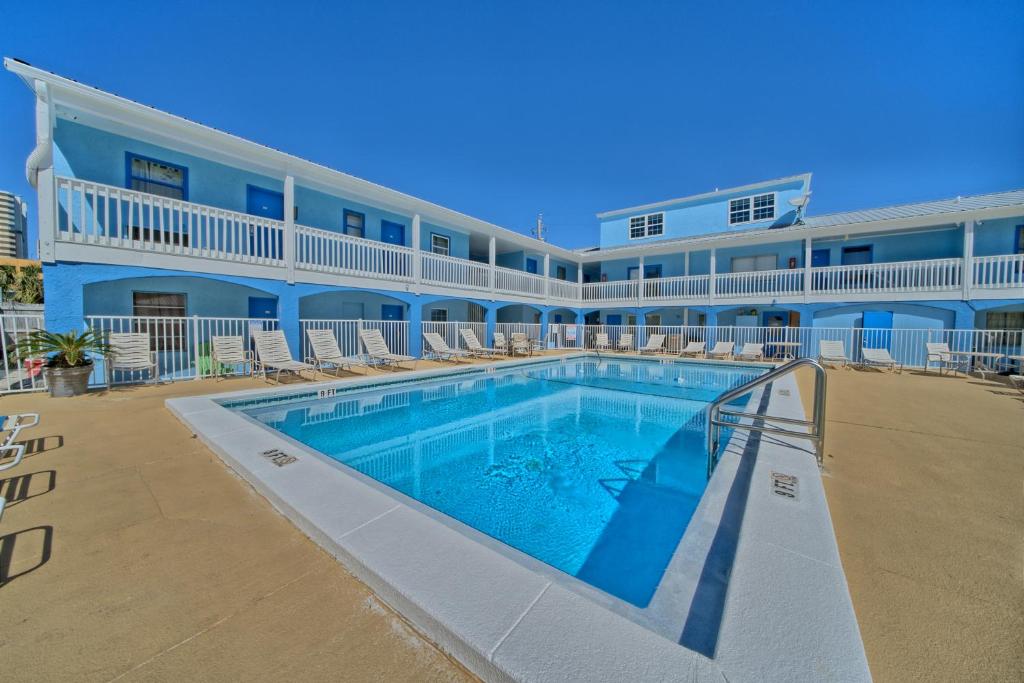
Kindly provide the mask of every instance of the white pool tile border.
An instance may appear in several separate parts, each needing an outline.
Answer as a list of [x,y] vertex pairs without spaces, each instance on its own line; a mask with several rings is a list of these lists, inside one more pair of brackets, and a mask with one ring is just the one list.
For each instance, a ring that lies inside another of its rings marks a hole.
[[[219,457],[321,547],[329,552],[435,643],[485,680],[545,681],[552,680],[871,680],[838,554],[817,466],[803,444],[761,439],[739,536],[713,660],[679,645],[624,616],[628,609],[607,609],[615,600],[569,577],[569,582],[552,580],[552,571],[514,560],[490,543],[461,532],[414,505],[409,505],[288,438],[264,428],[216,402],[267,395],[300,395],[332,386],[346,389],[452,375],[448,368],[337,382],[333,381],[167,400],[167,407]],[[705,563],[692,557],[694,549],[706,549],[715,533],[747,439],[738,432],[725,452],[668,571],[678,580],[676,601],[686,605],[697,585],[694,573]],[[773,499],[766,481],[771,467],[800,476],[801,497],[798,503]],[[795,381],[790,377],[774,384],[770,407],[774,414],[803,414]],[[455,368],[481,371],[558,360],[558,356]],[[258,454],[273,447],[300,457],[297,462],[280,468]],[[763,572],[780,583],[767,588]],[[783,385],[790,389],[789,396],[778,394]]]

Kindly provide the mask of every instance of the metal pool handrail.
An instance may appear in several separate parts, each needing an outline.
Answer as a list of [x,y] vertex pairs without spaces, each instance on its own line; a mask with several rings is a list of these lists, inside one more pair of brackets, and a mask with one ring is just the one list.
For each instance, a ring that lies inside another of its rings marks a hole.
[[[801,358],[789,362],[721,395],[710,404],[708,409],[707,460],[707,474],[709,479],[718,461],[718,452],[721,426],[812,440],[815,446],[815,453],[819,468],[822,464],[825,430],[825,409],[827,388],[825,368],[812,358]],[[814,367],[815,373],[813,415],[811,421],[791,418],[775,417],[731,410],[723,405],[804,366]],[[724,421],[722,416],[760,420],[765,424],[759,425]],[[809,428],[808,432],[791,430],[769,425],[768,421]]]

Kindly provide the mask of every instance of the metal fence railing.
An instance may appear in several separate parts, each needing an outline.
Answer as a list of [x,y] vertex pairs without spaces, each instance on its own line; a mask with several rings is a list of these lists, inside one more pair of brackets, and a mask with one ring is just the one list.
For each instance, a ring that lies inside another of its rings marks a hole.
[[359,340],[359,331],[363,329],[379,329],[391,353],[409,355],[409,321],[399,321],[348,319],[301,319],[300,324],[302,332],[302,348],[303,358],[312,357],[313,352],[305,331],[311,329],[327,329],[333,332],[343,356],[355,356],[363,354],[364,350]]
[[21,357],[16,348],[19,341],[35,330],[44,329],[44,320],[42,315],[15,315],[0,315],[0,358],[2,362],[0,369],[0,393],[26,392],[46,389],[46,385],[41,360]]

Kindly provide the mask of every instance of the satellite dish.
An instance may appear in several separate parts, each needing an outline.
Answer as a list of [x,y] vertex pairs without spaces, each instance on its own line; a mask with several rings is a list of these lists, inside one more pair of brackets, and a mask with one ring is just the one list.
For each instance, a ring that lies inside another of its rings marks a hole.
[[798,209],[804,208],[809,202],[810,197],[810,193],[808,193],[803,195],[789,199],[788,202],[790,205]]

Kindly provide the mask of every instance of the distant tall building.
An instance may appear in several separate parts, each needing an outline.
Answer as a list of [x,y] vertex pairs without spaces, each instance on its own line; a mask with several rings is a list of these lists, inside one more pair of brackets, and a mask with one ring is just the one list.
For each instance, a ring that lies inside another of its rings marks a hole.
[[19,197],[8,192],[0,191],[0,256],[16,258],[27,258],[27,206]]

